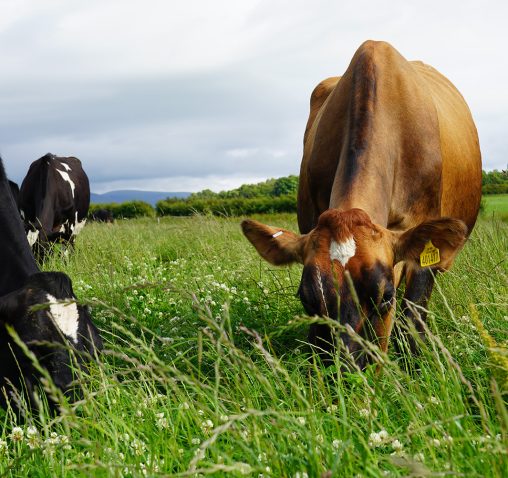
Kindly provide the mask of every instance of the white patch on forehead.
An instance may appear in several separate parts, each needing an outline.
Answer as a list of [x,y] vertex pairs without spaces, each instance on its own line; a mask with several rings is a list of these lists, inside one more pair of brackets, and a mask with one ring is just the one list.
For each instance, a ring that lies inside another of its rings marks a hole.
[[35,244],[37,240],[39,235],[39,231],[38,230],[34,231],[31,231],[31,230],[27,232],[27,239],[30,246],[31,247]]
[[73,181],[72,181],[69,175],[66,171],[62,171],[58,169],[55,169],[70,186],[71,188],[72,196],[74,199],[74,195],[75,185]]
[[79,322],[79,314],[77,306],[75,302],[69,302],[63,303],[50,294],[45,294],[50,305],[50,308],[49,312],[55,323],[64,335],[71,338],[76,345],[78,341],[77,337]]
[[331,241],[330,248],[330,256],[332,260],[338,260],[344,268],[349,260],[355,255],[356,249],[356,245],[353,236],[344,241],[339,243],[333,240]]
[[66,170],[67,171],[71,171],[71,167],[67,164],[63,162],[60,162],[60,163]]

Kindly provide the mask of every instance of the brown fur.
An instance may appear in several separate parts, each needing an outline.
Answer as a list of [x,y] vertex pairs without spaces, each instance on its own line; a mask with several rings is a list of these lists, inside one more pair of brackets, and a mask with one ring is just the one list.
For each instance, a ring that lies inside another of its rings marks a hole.
[[[359,48],[343,76],[323,80],[312,93],[310,113],[304,137],[304,153],[301,168],[298,201],[298,221],[302,236],[283,230],[283,235],[273,236],[279,230],[251,220],[242,222],[243,232],[263,258],[276,265],[300,262],[304,267],[299,293],[308,313],[322,315],[332,310],[341,321],[369,339],[372,335],[364,324],[368,319],[381,349],[386,350],[393,325],[395,289],[406,275],[406,297],[425,307],[433,285],[433,276],[420,266],[420,255],[429,240],[440,250],[440,262],[431,267],[436,270],[447,270],[470,233],[477,217],[481,192],[481,160],[476,130],[469,111],[462,97],[449,81],[432,68],[420,62],[408,62],[388,43],[367,41]],[[340,244],[350,243],[354,239],[354,253],[345,264],[330,257],[330,246],[333,240]],[[312,328],[309,336],[311,341],[321,344],[323,330]],[[342,336],[351,352],[356,346]],[[355,290],[351,290],[347,277],[353,281]]]

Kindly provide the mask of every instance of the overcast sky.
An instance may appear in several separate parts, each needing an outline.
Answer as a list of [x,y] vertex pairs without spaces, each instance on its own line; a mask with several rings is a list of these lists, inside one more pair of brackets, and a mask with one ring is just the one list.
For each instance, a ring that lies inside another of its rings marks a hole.
[[298,174],[310,92],[321,79],[342,74],[358,46],[366,39],[388,40],[408,59],[420,59],[436,67],[458,87],[468,103],[478,126],[485,169],[506,168],[508,161],[508,54],[508,1],[379,1],[182,0],[0,0],[0,151],[10,177],[21,182],[31,162],[48,152],[64,156],[74,155],[81,159],[95,193],[124,188],[171,191],[224,190],[271,177]]

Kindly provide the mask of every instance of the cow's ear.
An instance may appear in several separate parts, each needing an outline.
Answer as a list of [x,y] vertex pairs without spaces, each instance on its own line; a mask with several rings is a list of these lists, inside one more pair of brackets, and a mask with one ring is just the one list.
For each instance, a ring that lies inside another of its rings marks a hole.
[[275,265],[284,265],[298,262],[303,264],[304,258],[304,249],[309,235],[298,235],[290,231],[284,229],[271,227],[254,220],[244,220],[241,224],[243,233],[256,249],[259,254],[267,261]]
[[411,262],[421,267],[432,267],[439,270],[447,270],[451,265],[456,255],[460,250],[466,241],[468,229],[464,222],[457,219],[444,217],[443,218],[427,221],[402,233],[393,233],[395,263],[402,261]]
[[25,316],[27,311],[27,292],[26,288],[22,288],[0,298],[0,322],[12,325]]

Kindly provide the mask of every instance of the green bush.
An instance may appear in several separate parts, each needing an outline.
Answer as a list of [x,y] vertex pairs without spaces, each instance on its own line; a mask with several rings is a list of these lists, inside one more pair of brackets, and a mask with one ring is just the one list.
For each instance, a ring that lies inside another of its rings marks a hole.
[[114,218],[134,218],[147,216],[152,218],[155,214],[155,210],[151,205],[143,201],[134,200],[136,201],[129,201],[121,203],[98,203],[90,204],[89,211],[89,215],[100,209],[109,209],[112,213]]
[[163,216],[190,216],[196,214],[207,214],[229,216],[236,216],[267,213],[292,212],[296,212],[296,194],[288,194],[276,197],[257,197],[251,198],[239,197],[226,199],[217,197],[208,199],[204,199],[190,198],[186,200],[173,199],[169,199],[158,201],[156,207],[157,214]]

